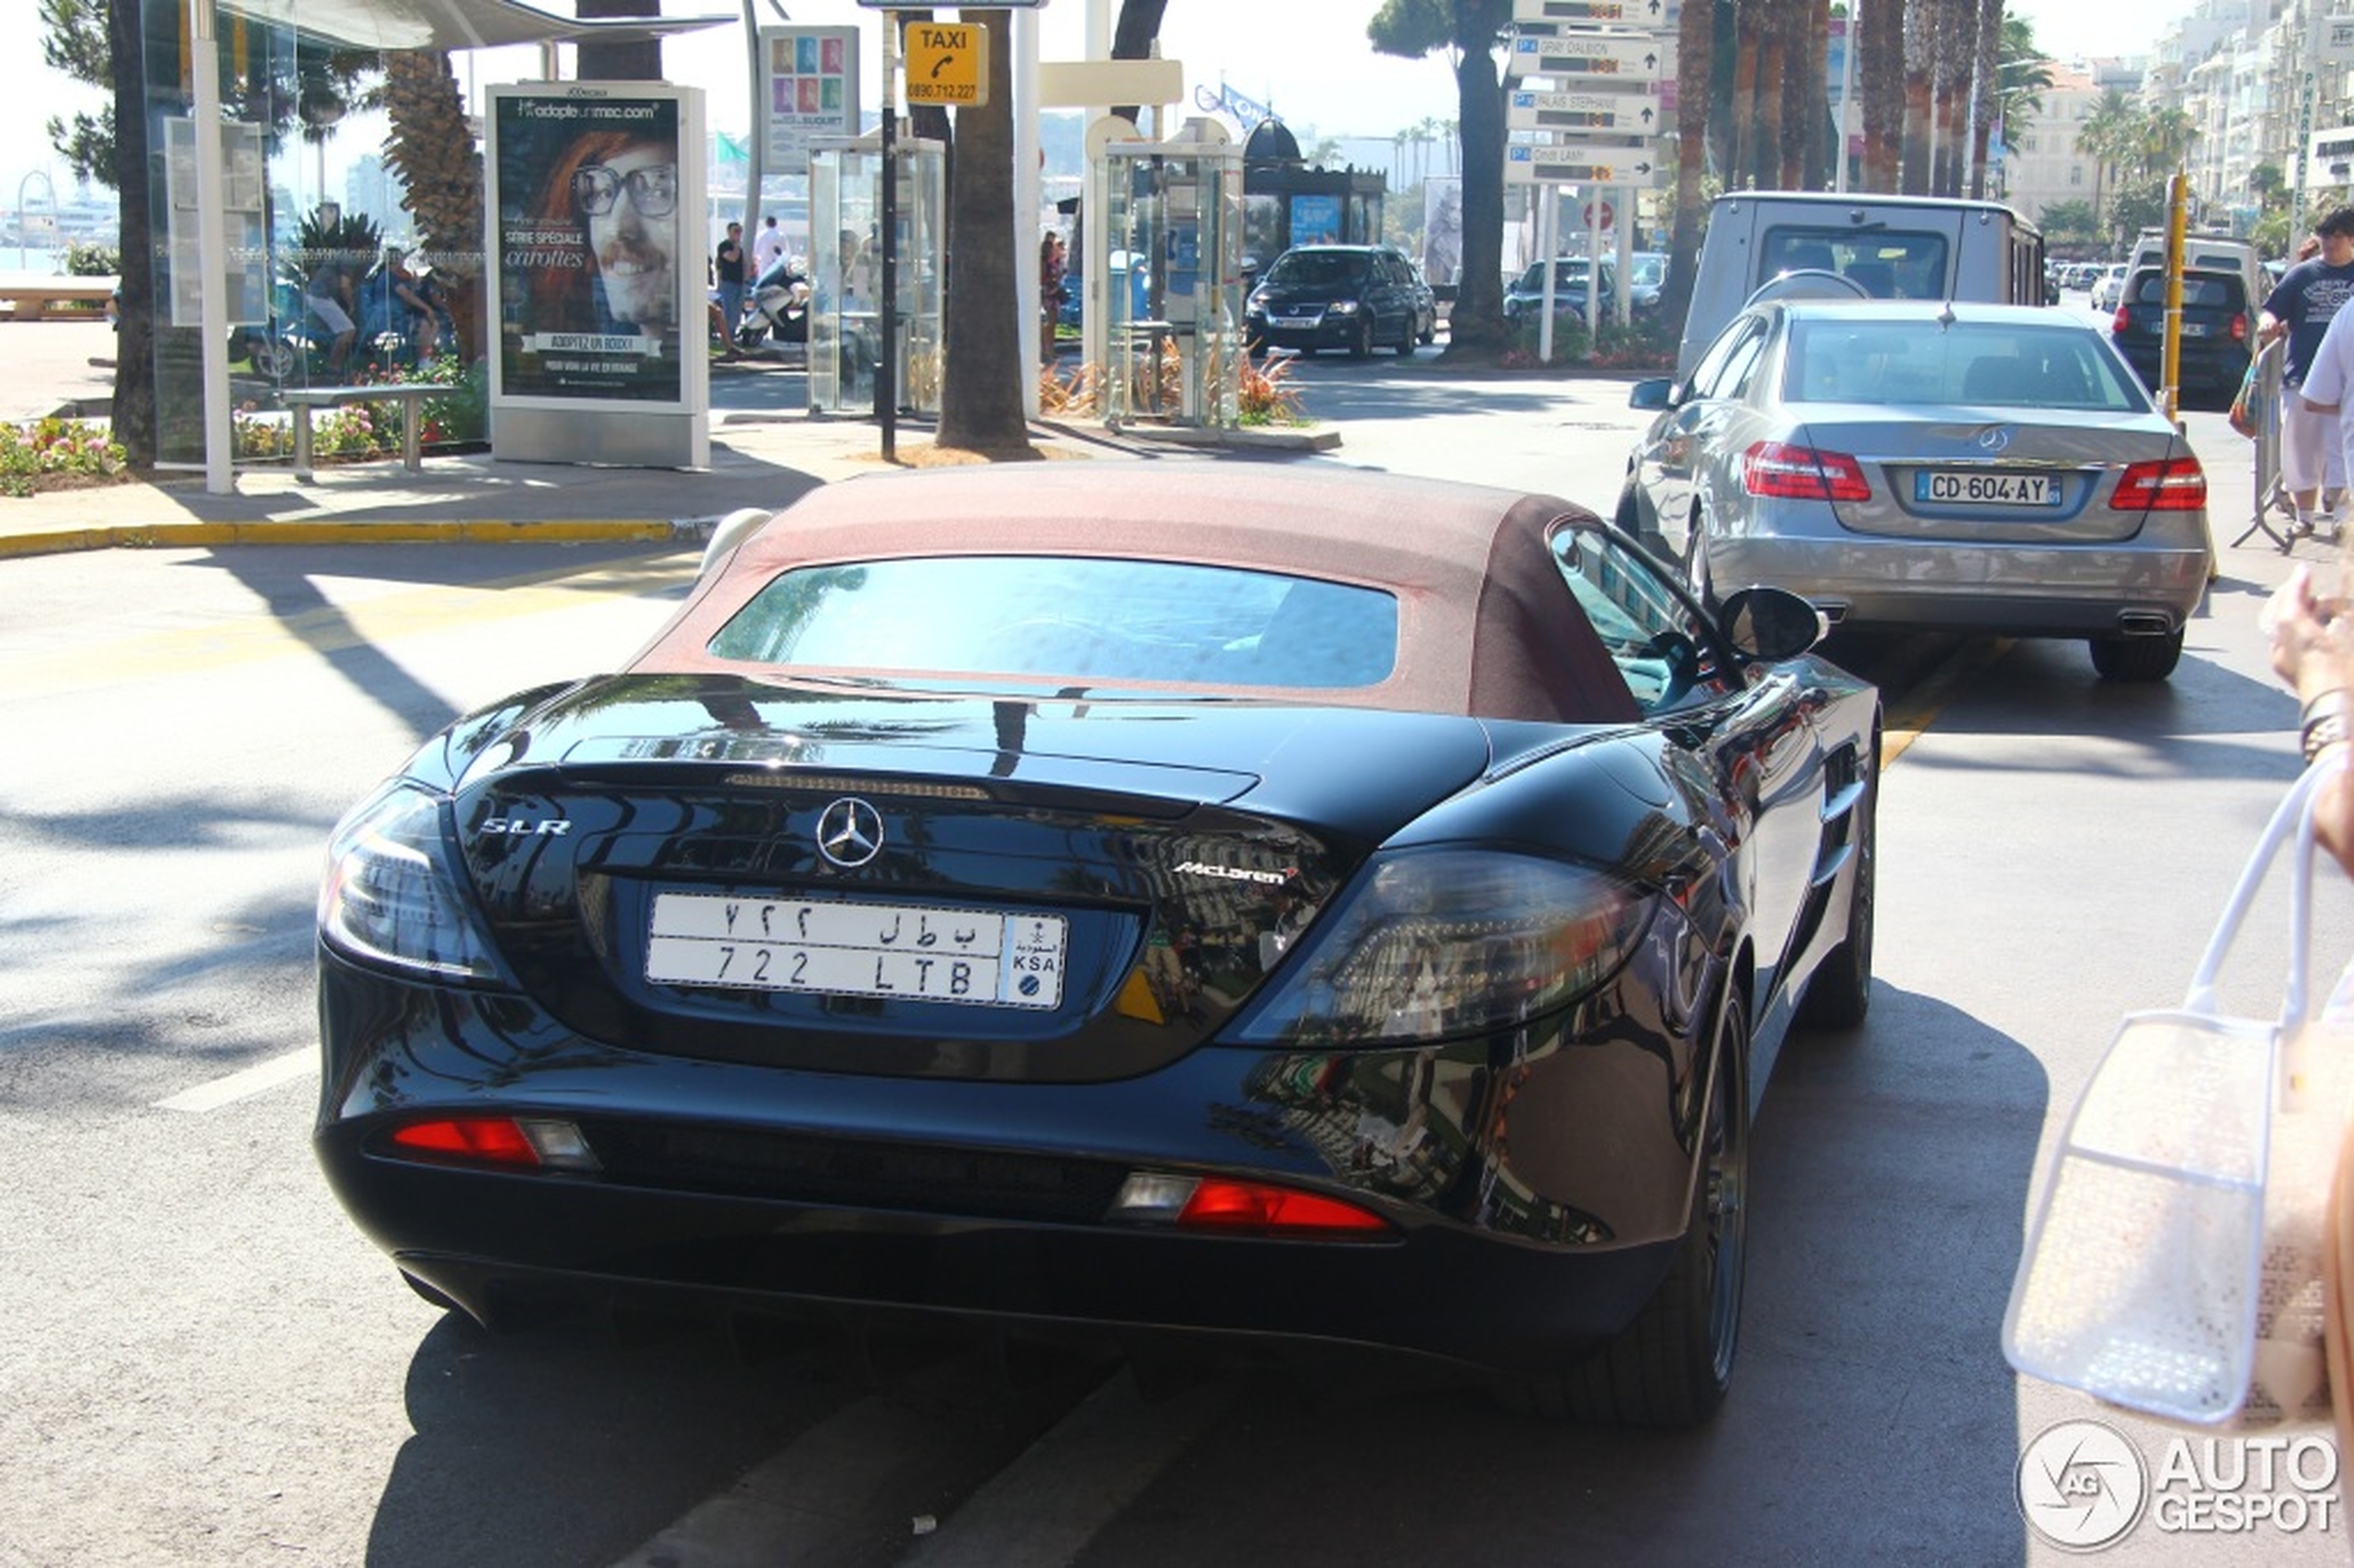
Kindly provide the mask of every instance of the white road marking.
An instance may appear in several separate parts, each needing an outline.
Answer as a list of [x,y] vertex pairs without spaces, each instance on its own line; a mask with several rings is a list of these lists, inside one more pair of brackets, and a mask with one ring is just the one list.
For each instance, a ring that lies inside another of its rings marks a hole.
[[309,1075],[316,1069],[317,1053],[315,1047],[297,1049],[154,1103],[157,1108],[191,1113],[210,1112]]

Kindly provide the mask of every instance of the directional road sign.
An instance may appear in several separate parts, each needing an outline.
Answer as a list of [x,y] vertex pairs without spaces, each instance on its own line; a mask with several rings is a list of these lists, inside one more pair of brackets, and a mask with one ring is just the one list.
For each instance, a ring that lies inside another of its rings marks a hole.
[[1650,186],[1665,165],[1651,141],[1631,139],[1614,144],[1584,143],[1557,146],[1511,143],[1506,148],[1505,178],[1508,184],[1563,183]]
[[1676,75],[1676,51],[1672,36],[1627,32],[1585,32],[1550,36],[1514,35],[1507,66],[1507,77],[1521,78],[1534,76],[1563,79],[1583,88],[1591,81],[1656,81]]
[[1682,0],[1513,0],[1513,23],[1561,22],[1601,24],[1654,29],[1672,29],[1679,25]]
[[1664,110],[1657,89],[1660,83],[1650,83],[1641,91],[1596,92],[1513,90],[1508,96],[1508,129],[1603,133],[1621,136],[1664,134],[1673,130],[1672,117]]

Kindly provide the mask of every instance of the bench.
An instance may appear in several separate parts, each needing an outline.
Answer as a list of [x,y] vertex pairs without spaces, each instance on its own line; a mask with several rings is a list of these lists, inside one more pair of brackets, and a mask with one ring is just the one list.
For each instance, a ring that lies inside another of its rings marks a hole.
[[374,385],[286,390],[279,395],[290,414],[293,430],[293,463],[296,478],[307,482],[313,478],[313,436],[310,417],[316,409],[362,402],[393,402],[399,405],[401,418],[401,454],[404,466],[411,473],[422,471],[420,404],[425,398],[452,395],[454,387],[432,383],[389,383]]
[[0,301],[6,301],[5,320],[85,319],[102,315],[117,285],[114,279],[109,278],[85,278],[32,283],[0,282]]

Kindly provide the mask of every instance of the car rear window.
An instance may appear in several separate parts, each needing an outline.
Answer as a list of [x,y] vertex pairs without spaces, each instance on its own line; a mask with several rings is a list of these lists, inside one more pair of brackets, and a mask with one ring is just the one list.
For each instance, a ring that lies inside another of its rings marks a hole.
[[2142,411],[2150,406],[2145,396],[2087,325],[2045,326],[1960,322],[1942,330],[1910,320],[1841,321],[1819,319],[1793,322],[1784,366],[1783,399],[1788,402],[1955,403],[2107,411]]
[[1945,298],[1949,247],[1945,235],[1932,231],[1901,231],[1878,225],[1864,229],[1785,225],[1769,228],[1763,240],[1761,278],[1770,278],[1781,272],[1804,270],[1834,272],[1854,281],[1870,297],[1883,298]]
[[1048,677],[1094,683],[1196,683],[1247,687],[1339,689],[1376,686],[1390,676],[1398,658],[1398,615],[1396,598],[1381,589],[1215,564],[1113,559],[1006,556],[884,560],[798,568],[769,581],[707,644],[714,656],[759,665],[978,676]]
[[[2182,302],[2184,309],[2245,310],[2244,285],[2236,275],[2194,275],[2184,274]],[[2165,302],[2166,274],[2161,271],[2135,273],[2130,289],[2133,303],[2162,306]]]

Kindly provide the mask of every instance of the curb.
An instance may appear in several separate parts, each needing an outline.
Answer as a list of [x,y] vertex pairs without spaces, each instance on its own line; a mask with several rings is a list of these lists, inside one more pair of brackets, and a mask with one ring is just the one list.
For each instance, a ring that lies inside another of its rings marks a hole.
[[509,543],[653,542],[689,544],[707,540],[718,520],[714,516],[663,521],[575,520],[405,522],[196,522],[58,528],[0,536],[0,559],[113,549],[161,549],[232,545],[402,544],[441,542]]

